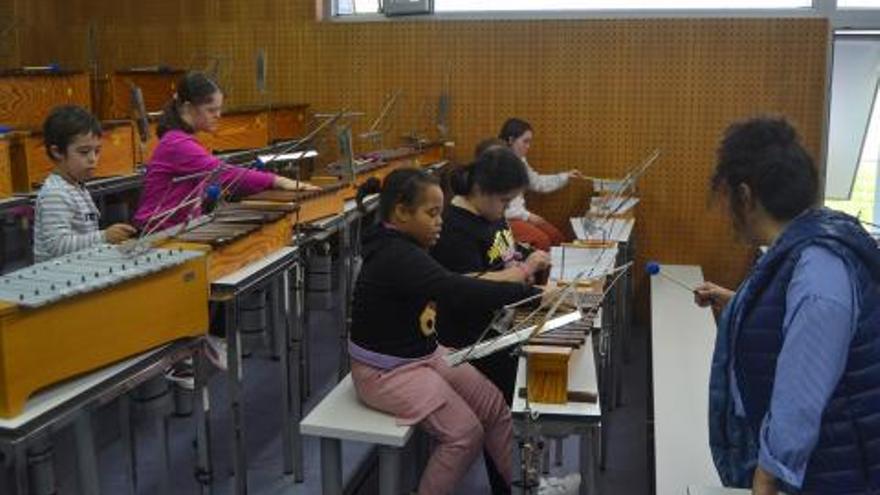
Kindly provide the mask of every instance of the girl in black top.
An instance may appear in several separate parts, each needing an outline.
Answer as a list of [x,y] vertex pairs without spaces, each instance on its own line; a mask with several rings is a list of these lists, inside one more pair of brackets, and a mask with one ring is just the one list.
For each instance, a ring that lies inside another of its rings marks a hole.
[[[510,201],[522,193],[528,184],[528,177],[522,162],[504,144],[492,146],[490,141],[487,146],[478,146],[475,162],[452,173],[450,185],[454,195],[443,217],[444,231],[430,253],[447,269],[481,279],[525,283],[533,282],[534,274],[549,266],[549,256],[544,251],[534,251],[523,262],[511,232],[504,217],[504,213]],[[459,348],[473,344],[492,320],[494,312],[504,305],[489,307],[472,305],[464,298],[438,300],[438,334],[442,345]],[[494,384],[504,397],[507,404],[511,405],[516,376],[517,358],[504,351],[473,361],[474,365]],[[500,474],[504,466],[495,463],[487,451],[485,457],[488,476],[495,494],[509,493]]]
[[[450,181],[453,197],[443,216],[444,231],[431,251],[432,256],[449,270],[488,280],[531,283],[535,273],[549,266],[549,256],[544,251],[534,251],[523,261],[503,214],[509,202],[523,192],[528,183],[528,177],[521,161],[505,146],[490,146],[470,164],[454,172]],[[494,311],[502,307],[470,306],[464,298],[439,301],[437,326],[440,341],[443,345],[460,348],[473,344],[490,322]],[[516,373],[516,359],[502,352],[474,361],[474,365],[484,373],[500,390],[510,405]]]
[[[420,424],[438,443],[420,480],[418,494],[451,494],[480,450],[485,448],[496,465],[506,486],[510,486],[512,435],[510,411],[497,389],[469,363],[450,368],[443,360],[446,349],[437,345],[435,328],[434,301],[455,298],[465,299],[468,305],[485,311],[536,294],[537,290],[520,283],[481,280],[447,271],[428,254],[427,249],[437,241],[442,223],[443,194],[436,180],[424,171],[416,169],[399,169],[386,178],[380,194],[381,225],[365,235],[363,266],[354,290],[350,349],[352,377],[359,398],[369,406],[395,415],[401,424]],[[379,190],[377,180],[371,179],[359,191],[359,198]]]

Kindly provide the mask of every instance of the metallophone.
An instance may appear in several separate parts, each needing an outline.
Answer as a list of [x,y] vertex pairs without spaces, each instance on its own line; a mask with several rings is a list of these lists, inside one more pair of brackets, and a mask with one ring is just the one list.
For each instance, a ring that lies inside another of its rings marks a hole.
[[[422,168],[427,166],[434,162],[438,162],[443,160],[447,143],[434,142],[412,147],[406,147],[388,150],[384,150],[366,154],[368,161],[355,165],[354,175],[346,200],[354,197],[359,185],[374,177],[381,181],[393,171],[399,168],[413,167]],[[338,162],[327,165],[326,176],[312,177],[312,183],[321,184],[338,181],[345,178],[350,178],[350,171],[345,170],[345,163]]]
[[284,247],[290,246],[294,225],[342,212],[344,205],[343,194],[344,184],[336,184],[317,191],[289,191],[271,190],[244,197],[239,202],[225,203],[209,214],[197,218],[180,228],[172,228],[173,234],[157,233],[152,245],[159,247],[181,248],[201,250],[207,253],[208,279],[213,281],[251,264]]
[[[511,345],[522,344],[522,351],[527,357],[527,390],[529,402],[563,404],[569,401],[595,402],[596,395],[568,391],[569,359],[574,351],[585,344],[587,333],[592,330],[594,320],[606,296],[629,266],[616,270],[613,265],[618,250],[615,242],[589,248],[578,246],[568,246],[553,249],[554,269],[550,276],[559,287],[558,307],[547,312],[545,307],[530,312],[516,306],[510,324],[512,330],[499,337],[477,344],[474,348],[453,354],[453,362],[471,359],[492,353]],[[578,317],[568,320],[560,316],[547,321],[547,314],[552,314],[573,299],[578,311],[567,313]],[[568,258],[569,269],[567,274],[564,269],[566,251],[570,251]]]
[[0,278],[0,417],[9,418],[21,413],[28,397],[38,390],[61,381],[96,369],[171,341],[204,333],[208,325],[207,305],[208,289],[205,258],[201,252],[184,249],[146,249],[133,253],[108,245],[100,245],[17,270]]
[[[516,309],[510,331],[496,337],[448,354],[445,360],[451,365],[456,365],[468,360],[477,359],[522,344],[522,352],[528,356],[528,372],[527,387],[529,402],[556,403],[564,403],[570,400],[595,401],[595,397],[582,397],[570,394],[568,390],[568,360],[573,350],[581,347],[585,342],[587,333],[592,328],[589,323],[583,321],[584,314],[579,310],[569,311],[543,323],[544,313]],[[593,309],[586,309],[588,317]]]

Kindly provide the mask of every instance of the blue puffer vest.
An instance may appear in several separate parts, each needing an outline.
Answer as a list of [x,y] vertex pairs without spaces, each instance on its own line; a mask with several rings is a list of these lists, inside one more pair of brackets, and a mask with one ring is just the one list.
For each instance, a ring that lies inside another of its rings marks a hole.
[[[825,209],[807,211],[791,222],[769,251],[760,259],[720,322],[710,383],[710,442],[715,463],[724,484],[728,486],[749,487],[756,463],[758,431],[769,406],[774,382],[776,361],[783,344],[782,328],[785,312],[787,288],[801,254],[806,247],[816,245],[826,248],[842,258],[858,286],[861,312],[850,348],[845,371],[826,408],[822,421],[818,442],[809,461],[801,491],[786,487],[789,492],[843,494],[877,493],[880,489],[880,251],[875,243],[851,216]],[[734,416],[729,395],[727,370],[732,341],[735,355],[734,368],[746,415],[745,421]]]

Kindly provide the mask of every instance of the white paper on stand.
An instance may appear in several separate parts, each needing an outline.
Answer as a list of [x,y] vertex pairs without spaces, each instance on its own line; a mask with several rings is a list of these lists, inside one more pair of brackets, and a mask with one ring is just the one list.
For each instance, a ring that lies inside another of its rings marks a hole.
[[568,246],[556,246],[551,249],[551,260],[552,264],[550,278],[559,281],[567,281],[572,279],[580,273],[585,271],[584,278],[590,278],[591,274],[598,276],[609,272],[614,269],[618,251],[617,247],[588,248]]
[[605,219],[586,217],[572,217],[570,222],[577,239],[588,241],[595,241],[628,242],[632,234],[635,219],[629,218],[609,218]]
[[625,214],[639,203],[639,198],[630,196],[602,196],[592,198],[590,209],[590,213],[601,215],[611,212],[616,215]]

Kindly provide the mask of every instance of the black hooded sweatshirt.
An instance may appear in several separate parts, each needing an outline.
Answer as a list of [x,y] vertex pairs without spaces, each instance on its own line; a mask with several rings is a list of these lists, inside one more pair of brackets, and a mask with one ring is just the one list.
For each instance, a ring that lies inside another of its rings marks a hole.
[[516,283],[487,281],[450,272],[441,265],[414,239],[399,231],[380,225],[367,232],[363,239],[363,264],[354,289],[350,338],[356,345],[375,352],[405,358],[423,357],[432,354],[438,345],[435,330],[435,302],[442,300],[454,300],[459,307],[464,305],[475,310],[490,312],[495,309],[538,293],[539,289]]

